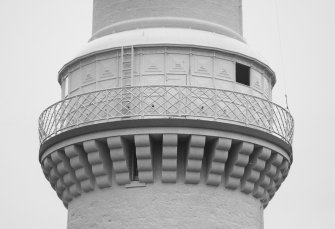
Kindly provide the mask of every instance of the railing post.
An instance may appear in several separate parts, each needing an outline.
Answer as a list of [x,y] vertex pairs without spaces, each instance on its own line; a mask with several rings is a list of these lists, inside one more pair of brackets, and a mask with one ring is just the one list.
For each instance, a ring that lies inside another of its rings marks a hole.
[[54,110],[53,108],[54,111],[53,112],[54,120],[53,124],[54,130],[54,135],[57,135],[57,131],[56,124],[57,116],[56,107],[58,106],[54,106]]
[[181,98],[182,100],[181,95],[180,88],[178,85],[178,115],[181,116]]
[[218,102],[217,95],[218,97],[217,93],[217,90],[215,87],[214,92],[214,120],[217,120],[217,115],[218,107],[218,103],[217,100]]
[[144,118],[143,103],[144,103],[143,98],[143,87],[141,84],[140,89],[140,113],[142,117],[143,118]]
[[[76,96],[77,98],[78,106],[77,111],[79,111],[80,107],[80,100],[79,102],[80,99],[78,95]],[[79,116],[77,113],[76,118],[76,126],[80,125],[79,124]]]
[[164,85],[163,88],[164,86],[163,103],[164,115],[168,116],[166,115],[168,115],[168,111],[167,108],[166,103],[168,99],[167,96],[168,98],[167,93],[167,87],[169,86]]
[[[105,100],[105,105],[106,107],[107,103],[109,103],[108,96],[108,89],[106,89],[105,92],[106,93]],[[108,109],[104,110],[106,111],[106,120],[110,119],[109,118],[109,113]]]
[[245,124],[247,127],[248,123],[248,117],[249,103],[249,99],[246,99],[246,103],[245,108],[246,109],[245,114]]
[[274,128],[273,129],[274,119],[274,114],[275,116],[274,111],[272,104],[270,102],[270,133],[272,133]]
[[268,130],[270,134],[272,131],[272,116],[273,116],[272,112],[272,108],[271,104],[267,102],[269,105],[267,105],[271,108],[269,112],[270,112],[269,117],[267,120],[268,120],[269,125],[268,126]]

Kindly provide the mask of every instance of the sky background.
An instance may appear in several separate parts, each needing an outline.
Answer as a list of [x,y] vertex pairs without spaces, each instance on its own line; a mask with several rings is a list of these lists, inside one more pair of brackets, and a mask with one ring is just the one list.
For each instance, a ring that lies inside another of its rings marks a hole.
[[[289,108],[295,119],[295,132],[293,148],[294,161],[288,177],[266,209],[264,216],[266,229],[300,228],[311,229],[320,228],[324,229],[335,228],[335,151],[333,146],[335,125],[335,98],[334,94],[335,82],[335,44],[335,0],[277,0],[277,11],[274,0],[244,0],[244,37],[251,46],[262,54],[277,74],[277,82],[273,95],[273,101],[285,107],[285,89],[288,95]],[[88,40],[91,34],[92,0],[59,0],[55,1],[37,0],[0,0],[0,24],[1,28],[0,45],[1,86],[0,93],[1,108],[0,113],[0,182],[0,228],[14,228],[57,229],[66,228],[67,220],[67,212],[42,173],[38,159],[39,144],[37,119],[41,112],[47,107],[60,99],[60,88],[57,82],[57,72]],[[276,11],[279,17],[277,22]]]

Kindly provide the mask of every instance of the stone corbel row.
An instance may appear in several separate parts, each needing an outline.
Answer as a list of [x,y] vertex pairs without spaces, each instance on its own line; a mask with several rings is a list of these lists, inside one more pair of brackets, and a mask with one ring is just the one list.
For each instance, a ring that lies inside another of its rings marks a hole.
[[[204,183],[210,186],[223,186],[228,189],[238,190],[259,199],[266,206],[287,176],[290,165],[289,161],[280,154],[265,147],[246,142],[223,138],[210,139],[205,136],[197,135],[189,135],[186,141],[182,142],[177,134],[161,134],[161,141],[152,138],[147,135],[136,135],[129,137],[112,137],[101,140],[92,140],[64,147],[53,152],[42,160],[42,168],[44,173],[59,197],[66,205],[79,195],[92,191],[97,188],[101,189],[110,187],[114,185],[123,186],[134,181],[147,184],[157,182],[170,183],[183,182],[187,184],[195,184]],[[153,152],[153,144],[160,144],[161,151]],[[160,164],[154,166],[154,162]],[[134,174],[139,174],[135,178]]]

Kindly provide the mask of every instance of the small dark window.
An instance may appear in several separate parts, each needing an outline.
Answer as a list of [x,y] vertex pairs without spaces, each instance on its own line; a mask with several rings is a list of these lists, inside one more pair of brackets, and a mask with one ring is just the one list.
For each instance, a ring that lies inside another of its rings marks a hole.
[[250,86],[250,67],[247,66],[242,64],[236,63],[236,82],[249,86]]

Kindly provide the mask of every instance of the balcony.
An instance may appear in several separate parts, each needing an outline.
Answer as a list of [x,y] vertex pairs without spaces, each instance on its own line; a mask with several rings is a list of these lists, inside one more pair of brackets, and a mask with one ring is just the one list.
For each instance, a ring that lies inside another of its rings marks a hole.
[[252,128],[264,132],[268,133],[280,139],[291,146],[293,137],[294,122],[292,117],[288,111],[281,107],[267,100],[249,95],[231,91],[211,88],[187,86],[168,86],[138,86],[106,89],[87,93],[67,98],[48,107],[39,117],[39,135],[41,144],[55,136],[62,133],[76,128],[89,126],[95,124],[126,120],[157,119],[174,119],[199,120],[231,124]]

